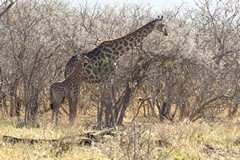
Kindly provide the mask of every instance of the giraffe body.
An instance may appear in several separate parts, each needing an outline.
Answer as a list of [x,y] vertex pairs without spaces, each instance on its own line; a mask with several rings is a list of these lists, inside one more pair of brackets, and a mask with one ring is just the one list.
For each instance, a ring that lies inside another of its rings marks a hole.
[[[150,22],[137,30],[125,36],[112,40],[105,41],[99,44],[96,48],[89,52],[82,54],[88,58],[88,62],[87,62],[82,66],[82,80],[89,83],[97,83],[102,82],[108,78],[114,70],[115,68],[115,64],[119,57],[129,52],[131,49],[140,45],[145,37],[149,35],[152,31],[157,30],[161,32],[166,36],[168,34],[166,30],[165,26],[162,22],[162,17],[161,19],[157,19],[151,22]],[[74,55],[69,61],[66,66],[65,75],[65,77],[71,73],[77,65],[80,55]]]

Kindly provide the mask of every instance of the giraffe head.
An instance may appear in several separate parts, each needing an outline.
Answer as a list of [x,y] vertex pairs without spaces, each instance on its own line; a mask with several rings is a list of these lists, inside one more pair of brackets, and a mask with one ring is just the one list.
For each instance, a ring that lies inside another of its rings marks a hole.
[[158,15],[158,19],[155,20],[155,29],[161,32],[166,36],[168,35],[165,25],[163,20],[163,16],[161,16],[161,19]]

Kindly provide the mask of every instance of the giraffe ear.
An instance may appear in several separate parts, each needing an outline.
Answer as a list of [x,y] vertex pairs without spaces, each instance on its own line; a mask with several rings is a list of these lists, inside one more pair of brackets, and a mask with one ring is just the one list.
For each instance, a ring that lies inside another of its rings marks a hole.
[[163,20],[163,16],[159,17],[161,16],[158,16],[157,23],[158,24],[164,24],[166,22]]

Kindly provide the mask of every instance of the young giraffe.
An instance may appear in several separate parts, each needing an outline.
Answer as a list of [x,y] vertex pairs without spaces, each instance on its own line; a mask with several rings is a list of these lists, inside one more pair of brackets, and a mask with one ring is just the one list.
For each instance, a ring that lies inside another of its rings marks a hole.
[[[127,53],[133,48],[139,46],[142,42],[145,37],[149,35],[152,31],[157,30],[161,32],[166,36],[168,35],[166,28],[162,21],[163,17],[162,17],[148,23],[142,27],[131,33],[125,36],[113,40],[105,41],[99,44],[96,48],[91,51],[87,53],[81,54],[88,58],[88,62],[81,65],[76,66],[79,60],[81,61],[81,56],[77,55],[73,56],[69,61],[66,66],[65,72],[65,76],[67,76],[71,73],[76,70],[80,70],[81,76],[81,80],[85,82],[92,83],[99,83],[108,80],[111,74],[115,68],[114,64],[118,58]],[[112,124],[115,128],[115,123],[113,119],[114,117],[112,113]],[[111,113],[114,110],[110,107]],[[98,124],[99,128],[101,128],[101,124]]]
[[60,82],[56,82],[51,85],[50,90],[50,99],[51,103],[50,106],[52,110],[52,124],[54,120],[54,112],[56,115],[56,127],[58,124],[58,111],[61,104],[62,103],[63,103],[64,98],[67,98],[69,103],[69,118],[70,124],[73,124],[77,113],[77,109],[78,97],[80,90],[80,84],[82,77],[82,64],[84,64],[87,62],[86,57],[82,56],[78,58],[78,64],[76,64],[76,68],[66,79]]

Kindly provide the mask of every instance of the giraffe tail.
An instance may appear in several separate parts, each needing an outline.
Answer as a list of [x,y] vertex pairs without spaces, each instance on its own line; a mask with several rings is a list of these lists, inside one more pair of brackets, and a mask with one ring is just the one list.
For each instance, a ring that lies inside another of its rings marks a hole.
[[51,110],[53,110],[53,103],[51,103],[50,106]]
[[63,97],[61,103],[62,105],[63,101],[64,103],[65,97]]
[[50,101],[51,99],[50,109],[53,110],[54,109],[53,106],[53,101],[52,103],[53,99],[53,95],[52,86],[50,88]]

